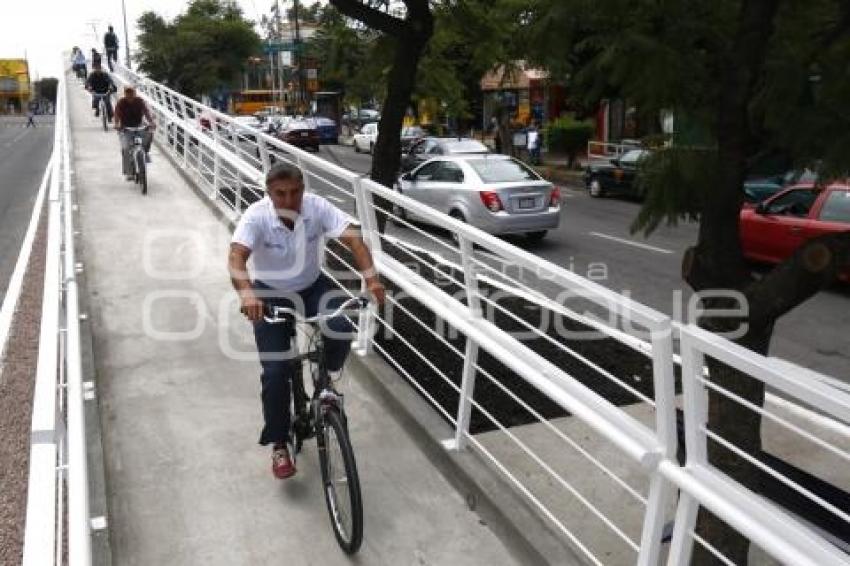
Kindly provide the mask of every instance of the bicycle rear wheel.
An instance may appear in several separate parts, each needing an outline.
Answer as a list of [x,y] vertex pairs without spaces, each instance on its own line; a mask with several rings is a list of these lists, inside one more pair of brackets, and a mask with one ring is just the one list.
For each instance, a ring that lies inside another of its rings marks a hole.
[[102,120],[102,124],[104,131],[108,131],[108,124],[107,109],[105,101],[101,98],[99,102],[100,108],[100,112]]
[[339,545],[348,554],[356,553],[362,543],[363,529],[363,518],[362,499],[354,454],[342,416],[337,408],[329,406],[322,417],[320,429],[319,452],[323,484],[326,502],[332,526]]

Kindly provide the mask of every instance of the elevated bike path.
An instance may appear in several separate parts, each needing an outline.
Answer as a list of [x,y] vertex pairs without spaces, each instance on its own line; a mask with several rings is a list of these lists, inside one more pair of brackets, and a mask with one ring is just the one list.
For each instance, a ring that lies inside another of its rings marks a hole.
[[364,496],[365,534],[362,550],[355,558],[345,557],[336,544],[322,495],[315,443],[310,443],[299,458],[297,476],[282,482],[271,475],[269,450],[256,444],[261,425],[259,367],[249,324],[238,314],[225,265],[230,231],[216,219],[166,157],[154,145],[149,173],[149,195],[142,196],[137,185],[122,178],[117,133],[104,131],[91,112],[90,99],[79,84],[69,84],[73,172],[79,207],[80,252],[93,348],[96,391],[102,428],[107,502],[107,527],[113,563],[125,566],[174,565],[343,564],[384,565],[507,565],[520,563],[411,439],[411,435],[365,386],[370,377],[361,370],[348,372],[344,387]]

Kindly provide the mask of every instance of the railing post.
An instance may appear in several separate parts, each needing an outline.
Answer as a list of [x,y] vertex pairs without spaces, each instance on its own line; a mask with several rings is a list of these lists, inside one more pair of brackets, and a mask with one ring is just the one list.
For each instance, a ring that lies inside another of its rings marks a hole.
[[[371,252],[376,270],[379,263],[382,248],[371,191],[368,190],[362,177],[357,177],[353,183],[357,213],[361,226],[363,238]],[[376,311],[376,306],[371,302],[367,310],[361,311],[358,322],[359,330],[354,347],[359,355],[365,355],[371,353],[372,349],[371,339],[374,334]],[[361,283],[361,293],[367,293],[365,278]]]
[[[677,452],[676,408],[675,393],[675,377],[673,364],[672,321],[666,318],[650,329],[652,348],[653,374],[656,407],[656,434],[665,459],[675,461]],[[661,542],[665,519],[665,512],[676,491],[675,487],[657,469],[649,472],[651,478],[637,566],[649,566],[658,564],[661,551]]]
[[186,167],[188,162],[187,160],[189,143],[189,135],[187,127],[187,115],[185,101],[183,97],[178,98],[181,115],[181,126],[183,134],[183,140],[182,157],[183,167]]
[[211,124],[211,128],[213,136],[214,145],[213,156],[213,191],[210,196],[210,200],[216,200],[219,194],[221,185],[220,178],[221,161],[220,156],[221,145],[220,140],[220,133],[218,125],[218,119],[214,118]]
[[[268,148],[266,144],[262,139],[261,136],[256,136],[256,141],[261,163],[263,173],[264,177],[269,171],[271,166]],[[306,174],[305,176],[305,189],[306,187]],[[300,167],[300,159],[298,162],[299,169]]]
[[[687,465],[705,465],[707,461],[707,438],[702,427],[707,423],[708,395],[702,382],[705,363],[704,355],[697,348],[693,338],[688,333],[685,326],[680,333],[681,373]],[[679,499],[668,564],[689,563],[694,541],[690,534],[695,528],[699,503],[688,494],[682,493]]]
[[[467,444],[477,368],[477,362],[479,346],[471,337],[467,335],[458,409],[454,442],[449,447],[455,450],[463,450]],[[479,318],[482,312],[479,289],[476,272],[473,262],[473,242],[463,234],[458,234],[459,246],[464,274],[464,278],[468,308],[474,317]]]

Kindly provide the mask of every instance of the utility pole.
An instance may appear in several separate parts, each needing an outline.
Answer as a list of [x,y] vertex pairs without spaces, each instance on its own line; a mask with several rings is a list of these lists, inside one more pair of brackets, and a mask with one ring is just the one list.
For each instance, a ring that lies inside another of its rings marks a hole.
[[[124,27],[125,54],[125,65],[127,69],[131,69],[131,64],[129,42],[129,38],[127,24],[126,11],[125,4],[125,0],[122,0],[123,25]],[[116,56],[117,59],[117,53]]]
[[[277,77],[277,83],[279,87],[279,99],[281,108],[285,106],[284,102],[285,98],[284,90],[283,69],[281,58],[280,51],[276,50],[272,52],[275,60],[277,72],[273,66],[272,71],[273,82],[276,73]],[[276,39],[279,49],[282,42],[282,26],[279,0],[275,0],[275,21]]]
[[296,68],[297,100],[299,105],[303,105],[306,98],[304,92],[302,61],[303,63],[302,55],[299,18],[299,0],[294,0],[294,29],[295,33],[294,40],[294,46],[296,61]]

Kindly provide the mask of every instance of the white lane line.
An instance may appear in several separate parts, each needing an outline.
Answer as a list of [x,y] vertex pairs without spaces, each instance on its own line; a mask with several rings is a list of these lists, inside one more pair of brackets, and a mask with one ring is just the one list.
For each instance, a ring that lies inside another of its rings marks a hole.
[[593,236],[640,248],[664,254],[673,254],[674,251],[645,244],[597,232],[590,232],[589,234]]
[[7,288],[0,311],[0,380],[2,380],[2,363],[8,337],[17,304],[23,285],[25,272],[28,265],[34,241],[36,231],[41,214],[44,200],[52,167],[52,163],[56,156],[54,152],[47,164],[35,202],[30,222],[24,237],[18,258]]
[[324,195],[325,197],[326,198],[334,201],[338,203],[344,203],[347,202],[343,199],[335,196],[329,195]]

